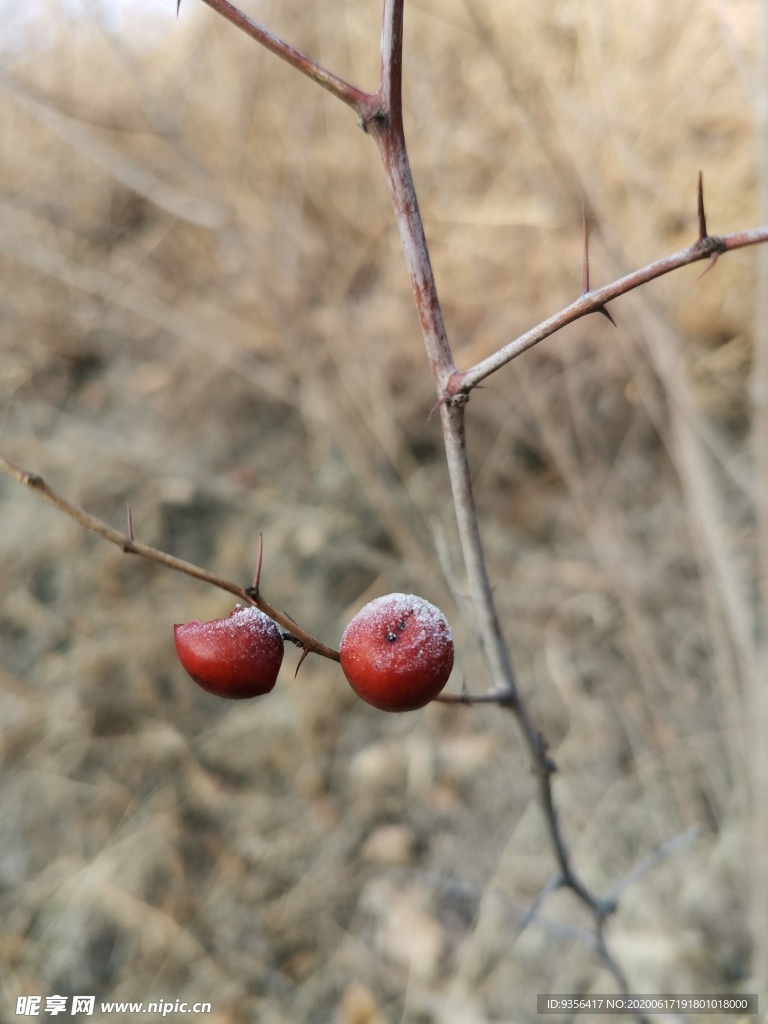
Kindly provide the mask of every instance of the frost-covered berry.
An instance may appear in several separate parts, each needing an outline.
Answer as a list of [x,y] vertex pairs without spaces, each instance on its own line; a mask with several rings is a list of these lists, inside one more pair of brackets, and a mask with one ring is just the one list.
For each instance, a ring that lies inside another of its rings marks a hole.
[[353,690],[365,701],[383,711],[399,712],[417,709],[432,701],[446,684],[454,664],[454,649],[451,631],[443,612],[419,596],[396,593],[377,598],[365,606],[350,622],[344,631],[340,645],[341,666]]
[[178,657],[189,675],[205,690],[220,697],[235,699],[254,697],[271,691],[275,684],[283,657],[283,638],[275,622],[255,607],[235,608],[228,618],[206,622],[194,621],[174,626],[174,638]]

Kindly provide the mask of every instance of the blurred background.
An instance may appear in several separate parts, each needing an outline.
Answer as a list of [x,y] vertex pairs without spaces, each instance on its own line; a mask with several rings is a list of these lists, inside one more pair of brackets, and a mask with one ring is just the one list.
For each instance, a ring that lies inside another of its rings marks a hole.
[[[451,688],[480,692],[489,684],[466,597],[432,385],[377,152],[348,110],[194,0],[129,1],[0,3],[0,450],[120,529],[129,502],[137,537],[246,585],[264,532],[264,596],[334,647],[349,617],[372,597],[398,590],[421,593],[448,614],[458,651]],[[0,480],[0,651],[0,1018],[13,1020],[19,995],[95,995],[98,1000],[209,1000],[215,1024],[471,1024],[536,1020],[536,993],[614,990],[589,941],[589,920],[568,892],[551,895],[533,918],[526,912],[555,872],[530,769],[513,718],[499,709],[434,706],[406,716],[384,715],[356,699],[335,665],[313,657],[293,679],[298,653],[289,649],[277,689],[264,699],[230,705],[198,690],[174,659],[172,624],[229,613],[228,595],[121,554],[6,478]],[[751,922],[750,689],[756,670],[756,495],[749,388],[753,357],[757,253],[748,249],[725,257],[703,278],[698,264],[612,304],[617,330],[596,315],[550,339],[489,379],[468,408],[471,453],[491,576],[518,675],[559,767],[554,789],[577,862],[589,885],[606,893],[660,847],[665,855],[626,885],[608,937],[636,992],[748,992],[768,921]],[[696,235],[696,175],[703,170],[711,233],[757,224],[755,0],[538,0],[409,0],[406,13],[405,130],[456,364],[465,368],[572,300],[581,290],[581,205],[593,212],[592,286],[690,243]],[[243,2],[244,10],[343,77],[372,90],[378,71],[379,0]]]

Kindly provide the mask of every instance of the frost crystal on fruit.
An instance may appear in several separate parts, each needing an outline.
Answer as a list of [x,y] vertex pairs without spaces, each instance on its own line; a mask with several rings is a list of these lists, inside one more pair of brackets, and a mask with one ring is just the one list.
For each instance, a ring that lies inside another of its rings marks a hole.
[[174,627],[174,638],[179,659],[190,676],[204,689],[217,696],[235,699],[247,698],[270,692],[274,685],[283,659],[283,638],[275,622],[255,607],[237,607],[228,618],[206,622],[194,621]]
[[440,610],[422,597],[397,593],[375,599],[363,608],[348,624],[341,639],[340,654],[342,668],[351,686],[360,697],[377,708],[388,711],[404,711],[418,709],[434,699],[447,682],[453,666],[454,650],[450,626]]

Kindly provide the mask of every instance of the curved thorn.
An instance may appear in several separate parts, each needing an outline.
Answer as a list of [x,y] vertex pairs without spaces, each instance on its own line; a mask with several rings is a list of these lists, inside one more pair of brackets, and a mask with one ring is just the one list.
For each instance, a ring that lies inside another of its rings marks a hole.
[[305,647],[303,650],[295,671],[294,678],[296,678],[299,670],[304,661],[312,651],[309,647]]
[[604,306],[599,306],[595,311],[606,317],[616,329],[617,325],[614,319],[608,309]]
[[712,269],[719,258],[721,254],[719,251],[713,251],[710,255],[708,265],[704,270],[699,276],[699,281],[704,276]]
[[701,244],[708,236],[705,212],[703,192],[703,176],[700,170],[698,176],[697,199],[697,207],[699,234],[697,239]]
[[452,396],[444,396],[443,398],[439,399],[437,403],[433,406],[428,416],[428,422],[430,421],[433,415],[438,409],[449,401]]

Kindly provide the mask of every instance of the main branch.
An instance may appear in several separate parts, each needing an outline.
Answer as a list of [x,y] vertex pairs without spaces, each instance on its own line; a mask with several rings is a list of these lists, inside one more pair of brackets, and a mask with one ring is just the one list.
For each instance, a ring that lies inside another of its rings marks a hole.
[[561,876],[561,885],[571,889],[589,910],[593,918],[596,947],[603,962],[624,994],[629,991],[627,979],[608,949],[604,937],[605,919],[616,907],[603,902],[589,891],[573,864],[555,803],[551,779],[556,767],[549,756],[546,741],[534,723],[517,686],[487,572],[474,496],[465,433],[465,408],[467,395],[459,388],[451,395],[448,387],[457,374],[444,324],[407,154],[402,117],[402,53],[404,0],[384,0],[381,53],[382,61],[377,108],[363,127],[375,138],[384,166],[426,347],[441,402],[441,419],[454,505],[473,606],[493,682],[493,699],[513,712],[523,733],[537,780],[539,796]]
[[385,171],[422,331],[438,393],[442,394],[456,371],[445,328],[405,143],[402,113],[402,57],[404,0],[384,0],[380,81],[371,115],[362,121],[363,127],[376,141]]

